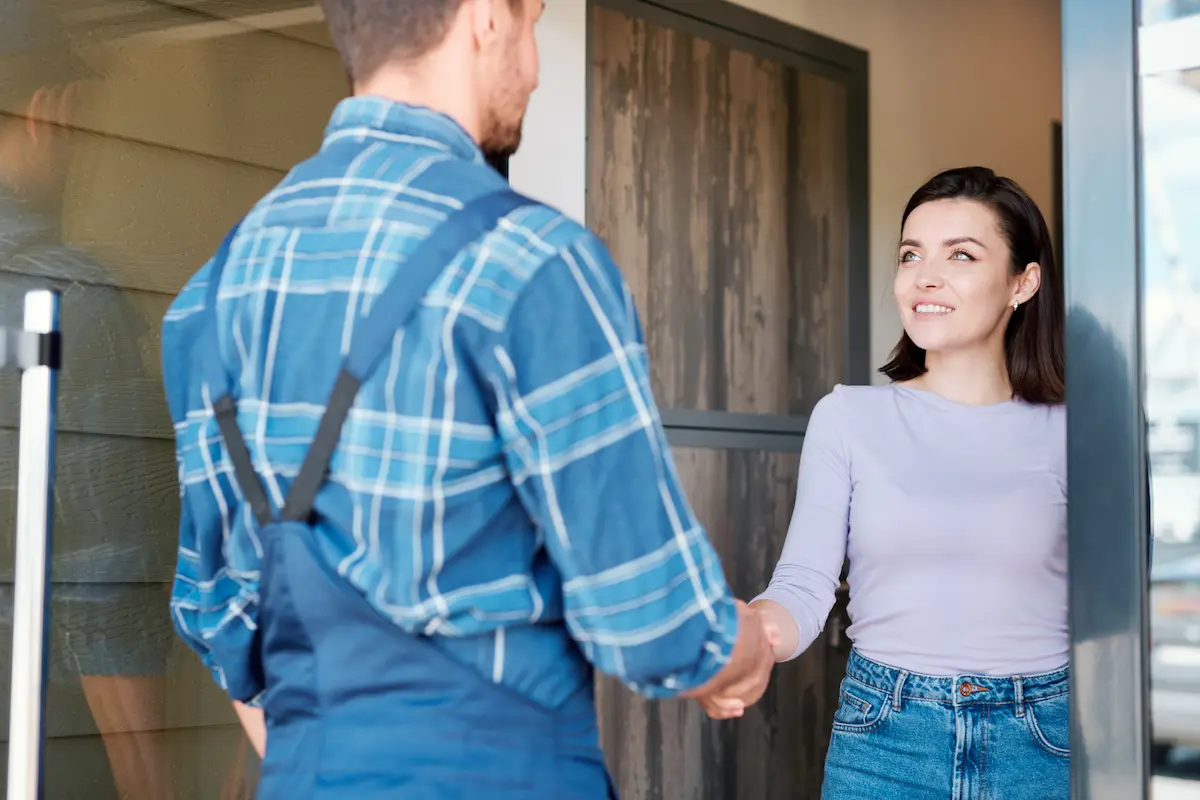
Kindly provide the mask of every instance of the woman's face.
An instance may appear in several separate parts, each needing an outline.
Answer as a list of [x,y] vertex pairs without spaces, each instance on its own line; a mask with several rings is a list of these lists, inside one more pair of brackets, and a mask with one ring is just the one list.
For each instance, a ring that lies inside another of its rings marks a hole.
[[1013,302],[1026,303],[1037,290],[1040,276],[1038,264],[1029,264],[1021,275],[1012,276],[1009,249],[992,209],[974,200],[954,199],[933,201],[917,207],[905,221],[894,283],[894,292],[905,331],[914,344],[928,352],[972,349],[1003,340],[1004,329],[1013,311]]

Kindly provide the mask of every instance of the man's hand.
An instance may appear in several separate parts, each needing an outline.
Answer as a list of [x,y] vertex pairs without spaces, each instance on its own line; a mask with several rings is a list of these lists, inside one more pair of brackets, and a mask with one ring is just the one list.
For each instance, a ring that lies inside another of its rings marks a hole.
[[712,681],[687,695],[697,700],[712,719],[729,719],[743,716],[745,708],[757,702],[765,692],[775,660],[774,648],[779,635],[776,624],[766,615],[738,600],[739,633],[730,662]]
[[249,707],[237,701],[232,701],[235,710],[249,741],[260,758],[265,756],[266,735],[264,713],[262,709]]

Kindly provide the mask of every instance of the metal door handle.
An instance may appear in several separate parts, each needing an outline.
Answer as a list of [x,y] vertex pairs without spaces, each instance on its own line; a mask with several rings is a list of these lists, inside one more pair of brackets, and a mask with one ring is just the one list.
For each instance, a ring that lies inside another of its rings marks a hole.
[[46,682],[46,625],[48,614],[55,435],[60,357],[60,294],[54,290],[38,290],[25,294],[24,330],[0,329],[3,358],[0,367],[22,369],[20,412],[10,720],[7,800],[38,800],[42,793],[42,752]]

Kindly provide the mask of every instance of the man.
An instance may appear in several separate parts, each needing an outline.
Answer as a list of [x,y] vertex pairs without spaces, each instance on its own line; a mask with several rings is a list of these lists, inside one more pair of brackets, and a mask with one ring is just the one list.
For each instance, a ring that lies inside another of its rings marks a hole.
[[[651,394],[645,350],[628,287],[600,242],[583,227],[539,204],[523,204],[451,247],[433,264],[426,251],[508,188],[486,161],[515,152],[538,68],[534,31],[542,0],[326,0],[323,9],[355,90],[335,111],[321,150],[262,200],[175,302],[164,323],[163,349],[168,397],[176,424],[183,508],[179,569],[172,606],[176,627],[230,693],[256,746],[266,743],[262,797],[600,798],[612,793],[597,742],[592,686],[594,666],[649,697],[695,696],[713,717],[734,717],[762,695],[772,663],[772,630],[729,593],[716,555],[683,496]],[[357,369],[364,341],[381,341],[377,367]],[[407,320],[392,288],[422,302]],[[428,292],[415,275],[432,265],[436,275]],[[375,323],[391,314],[395,335]],[[317,452],[330,449],[327,475]]]

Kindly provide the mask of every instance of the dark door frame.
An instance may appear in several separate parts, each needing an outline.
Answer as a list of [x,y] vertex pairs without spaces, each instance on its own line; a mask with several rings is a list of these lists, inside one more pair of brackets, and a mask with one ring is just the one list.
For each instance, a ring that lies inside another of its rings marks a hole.
[[1063,0],[1064,240],[1067,317],[1068,483],[1071,658],[1072,796],[1092,800],[1138,800],[1148,792],[1149,733],[1147,587],[1149,526],[1142,382],[1140,168],[1137,40],[1138,0]]
[[[590,112],[593,89],[591,24],[595,4],[813,73],[843,84],[846,89],[846,149],[848,188],[847,194],[848,216],[846,296],[846,383],[865,384],[870,382],[870,307],[868,137],[868,54],[862,50],[801,29],[723,0],[587,0],[587,106]],[[800,450],[807,423],[807,417],[664,408],[660,411],[670,442],[676,446],[763,449],[777,451]]]

